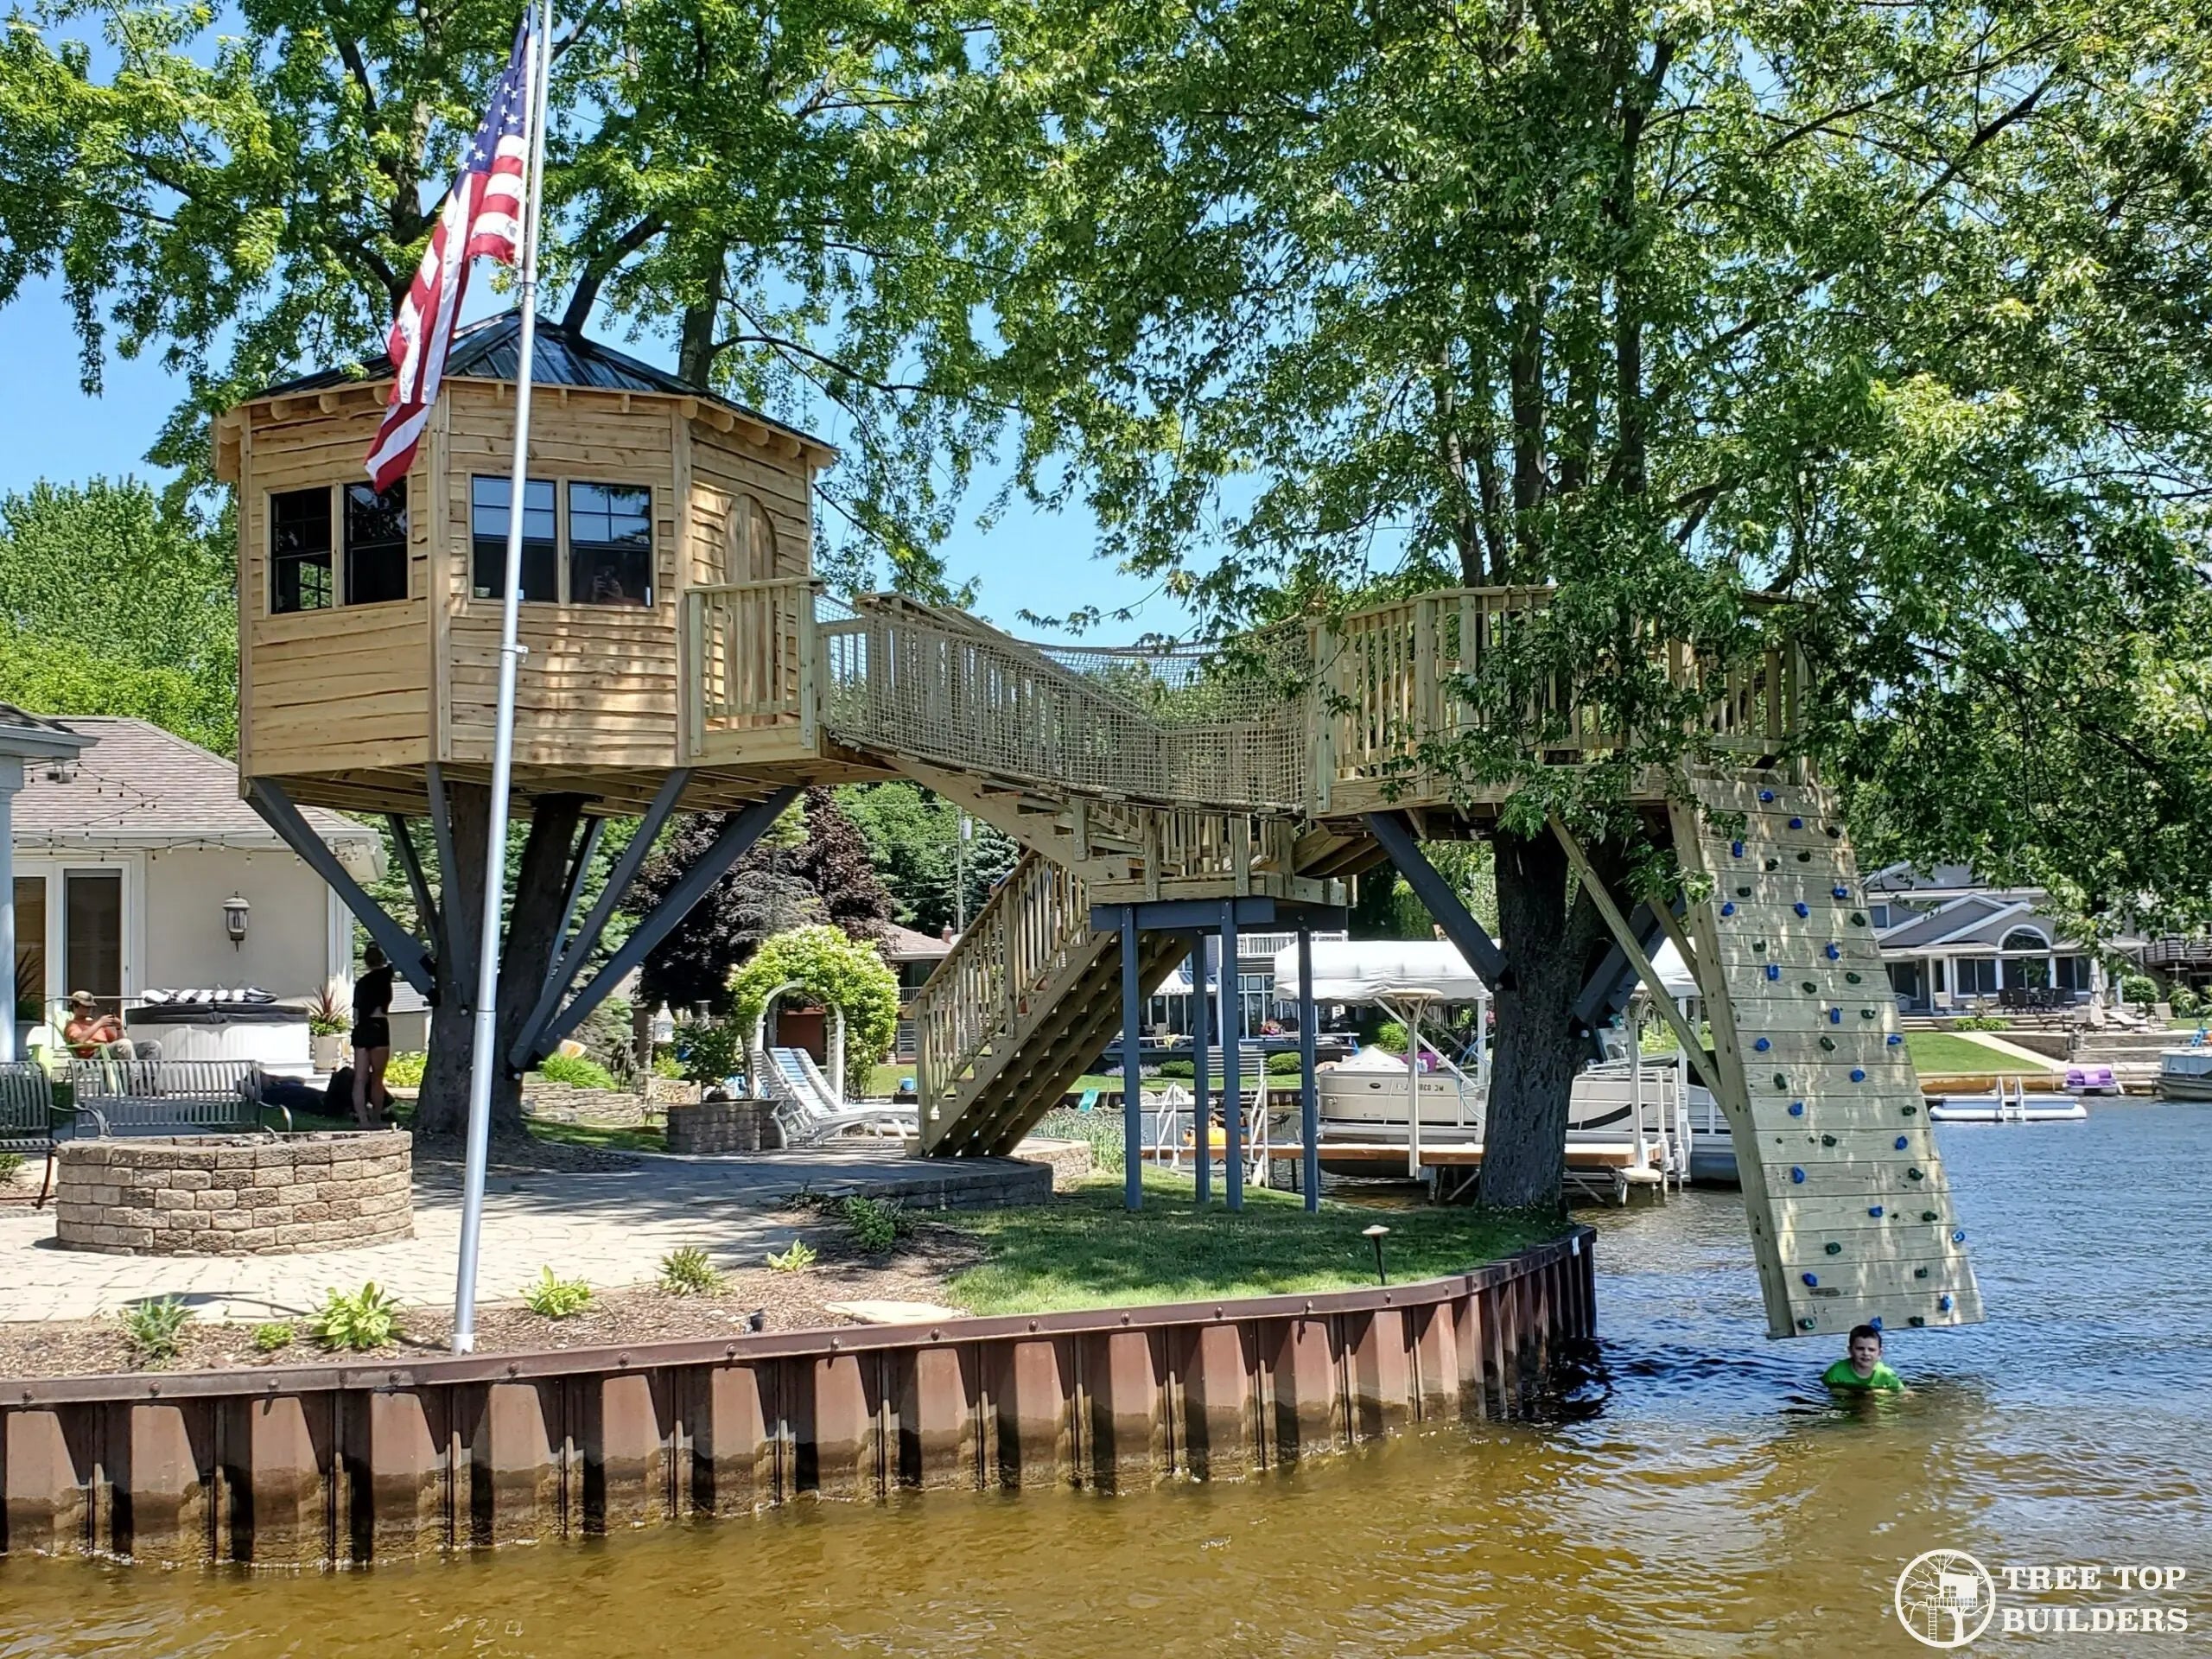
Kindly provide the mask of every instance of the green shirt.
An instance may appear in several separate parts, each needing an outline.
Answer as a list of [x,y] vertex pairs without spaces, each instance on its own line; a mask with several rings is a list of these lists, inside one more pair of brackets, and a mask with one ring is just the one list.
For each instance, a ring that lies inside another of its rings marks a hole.
[[1885,1363],[1878,1360],[1871,1375],[1862,1378],[1847,1358],[1836,1360],[1824,1373],[1822,1380],[1832,1389],[1855,1391],[1903,1391],[1901,1378]]

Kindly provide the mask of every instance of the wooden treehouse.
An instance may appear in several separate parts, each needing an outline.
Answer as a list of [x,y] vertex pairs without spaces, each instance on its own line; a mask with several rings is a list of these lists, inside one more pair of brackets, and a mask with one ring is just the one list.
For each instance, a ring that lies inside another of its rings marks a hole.
[[[1423,839],[1481,835],[1512,787],[1440,775],[1437,742],[1483,730],[1524,742],[1529,766],[1582,766],[1629,742],[1548,679],[1505,714],[1468,700],[1467,679],[1531,626],[1548,599],[1541,589],[1471,589],[1428,594],[1201,650],[1102,650],[1025,644],[965,613],[882,594],[831,600],[812,574],[810,489],[835,453],[821,442],[577,336],[540,324],[524,530],[515,810],[560,831],[543,895],[518,898],[545,937],[509,955],[544,969],[500,995],[510,1071],[525,1069],[578,1022],[808,783],[907,775],[1016,837],[1026,855],[917,998],[918,1150],[928,1155],[1003,1154],[1027,1133],[1205,933],[1313,925],[1341,913],[1349,876],[1395,862],[1486,979],[1502,976],[1504,958],[1426,861]],[[1675,1024],[1731,1121],[1773,1332],[1834,1332],[1869,1316],[1936,1325],[1979,1318],[1979,1304],[1834,802],[1791,761],[1802,679],[1786,649],[1728,672],[1655,635],[1649,659],[1701,730],[1707,760],[1688,776],[1640,775],[1632,793],[1713,898],[1663,912],[1609,892],[1562,825],[1557,831],[1613,936],[1578,1010],[1595,1027],[1644,982],[1669,1010],[1649,957],[1671,940],[1700,984],[1711,1033]],[[445,866],[490,766],[518,332],[512,317],[463,331],[413,471],[381,498],[361,467],[383,408],[389,365],[313,375],[248,398],[218,423],[218,470],[238,489],[242,789],[333,883],[404,972],[426,989],[468,955],[467,925],[442,915],[410,858],[427,938],[413,938],[345,876],[297,817],[302,803],[427,820]],[[589,978],[601,930],[661,823],[677,810],[732,813],[712,855]],[[606,817],[645,818],[588,915],[577,902]],[[1741,832],[1719,836],[1713,814],[1743,813]]]

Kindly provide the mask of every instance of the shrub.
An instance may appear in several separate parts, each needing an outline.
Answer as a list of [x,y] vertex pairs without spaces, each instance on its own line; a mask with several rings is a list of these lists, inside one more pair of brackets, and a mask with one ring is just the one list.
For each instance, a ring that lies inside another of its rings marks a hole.
[[2205,1011],[2205,1003],[2195,988],[2187,984],[2178,983],[2173,986],[2169,995],[2170,1006],[2176,1015],[2186,1018],[2196,1017]]
[[857,1245],[872,1255],[890,1249],[902,1233],[912,1230],[897,1200],[882,1201],[855,1195],[843,1199],[839,1211]]
[[549,1082],[594,1090],[614,1090],[620,1088],[617,1081],[607,1067],[586,1057],[556,1054],[546,1058],[537,1068],[538,1075]]
[[789,983],[836,1007],[846,1021],[846,1052],[861,1073],[891,1048],[896,1032],[899,997],[897,978],[874,944],[855,941],[835,925],[815,925],[774,935],[766,939],[732,979],[733,1017],[741,1032],[748,1033],[772,993]]
[[1377,1029],[1372,1041],[1375,1046],[1390,1052],[1403,1055],[1407,1051],[1409,1040],[1407,1027],[1400,1021],[1389,1020],[1382,1023]]
[[582,1279],[564,1281],[555,1277],[549,1265],[542,1267],[540,1278],[524,1289],[523,1300],[531,1312],[550,1319],[563,1319],[577,1316],[589,1306],[594,1296],[590,1287]]
[[1279,1077],[1300,1075],[1302,1069],[1301,1057],[1298,1052],[1276,1052],[1266,1058],[1265,1069],[1268,1075]]
[[252,1332],[253,1345],[258,1352],[273,1353],[289,1346],[296,1339],[296,1327],[291,1321],[272,1321],[255,1325]]
[[22,1154],[12,1152],[0,1153],[0,1185],[9,1185],[16,1179],[24,1166],[25,1160]]
[[672,1080],[682,1079],[684,1076],[683,1067],[675,1054],[663,1051],[655,1053],[652,1064],[652,1074],[656,1077]]
[[2011,1022],[2002,1016],[1987,1015],[1984,1016],[1968,1016],[1952,1022],[1954,1028],[1959,1030],[1998,1032],[2009,1029]]
[[685,1079],[712,1085],[744,1071],[744,1034],[734,1020],[701,1021],[679,1027],[677,1042],[680,1073]]
[[661,1260],[660,1285],[664,1291],[671,1295],[712,1295],[722,1288],[722,1275],[713,1267],[704,1249],[695,1246],[671,1250]]
[[2156,983],[2150,976],[2139,974],[2122,975],[2120,981],[2120,993],[2124,1000],[2131,1002],[2147,1004],[2158,999]]
[[1155,1074],[1160,1077],[1177,1080],[1195,1080],[1195,1062],[1191,1060],[1170,1059],[1160,1063]]
[[785,1252],[779,1255],[771,1251],[766,1256],[766,1266],[774,1270],[790,1273],[804,1272],[817,1261],[817,1253],[803,1240],[795,1240]]
[[1039,1138],[1081,1141],[1091,1147],[1093,1171],[1101,1173],[1122,1173],[1127,1167],[1122,1115],[1099,1111],[1085,1113],[1062,1107],[1047,1113],[1032,1132]]
[[180,1296],[172,1295],[131,1304],[124,1308],[118,1316],[131,1344],[143,1361],[158,1363],[175,1357],[181,1347],[182,1328],[191,1318],[190,1311]]
[[385,1071],[385,1083],[391,1087],[419,1087],[423,1081],[428,1056],[421,1052],[405,1052],[391,1054]]
[[309,1331],[324,1347],[334,1350],[367,1351],[389,1343],[398,1330],[399,1303],[372,1281],[350,1294],[329,1288],[307,1323]]

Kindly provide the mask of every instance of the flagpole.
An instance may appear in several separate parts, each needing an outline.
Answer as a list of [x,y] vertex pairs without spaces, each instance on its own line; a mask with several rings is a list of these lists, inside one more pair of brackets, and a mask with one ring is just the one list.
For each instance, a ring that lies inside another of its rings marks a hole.
[[453,1352],[467,1353],[474,1349],[476,1290],[497,1039],[497,1011],[518,664],[525,650],[518,639],[534,355],[535,306],[552,26],[552,0],[542,0],[530,97],[531,146],[525,190],[524,237],[518,290],[520,314],[515,427],[505,558],[495,728],[474,1020],[463,1201],[452,1340]]

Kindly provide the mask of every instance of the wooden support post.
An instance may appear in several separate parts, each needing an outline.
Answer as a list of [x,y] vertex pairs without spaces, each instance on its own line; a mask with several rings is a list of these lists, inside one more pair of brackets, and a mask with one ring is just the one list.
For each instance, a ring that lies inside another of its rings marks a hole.
[[1191,935],[1190,971],[1193,988],[1192,1004],[1194,1091],[1195,1202],[1202,1207],[1211,1200],[1211,1128],[1208,996],[1206,980],[1205,933],[1197,931]]
[[1222,905],[1221,957],[1218,976],[1221,1000],[1221,1032],[1224,1092],[1225,1198],[1229,1210],[1241,1211],[1243,1194],[1243,1146],[1241,1109],[1241,1057],[1242,1012],[1237,958],[1237,923],[1235,901],[1231,899]]
[[1135,906],[1121,906],[1120,928],[1122,1007],[1122,1042],[1125,1158],[1125,1207],[1133,1212],[1141,1209],[1143,1153],[1138,943]]
[[1313,995],[1311,925],[1301,918],[1297,929],[1300,989],[1298,1001],[1301,1094],[1300,1098],[1300,1188],[1306,1211],[1318,1212],[1319,1202],[1318,1088],[1316,1077],[1317,1009]]

